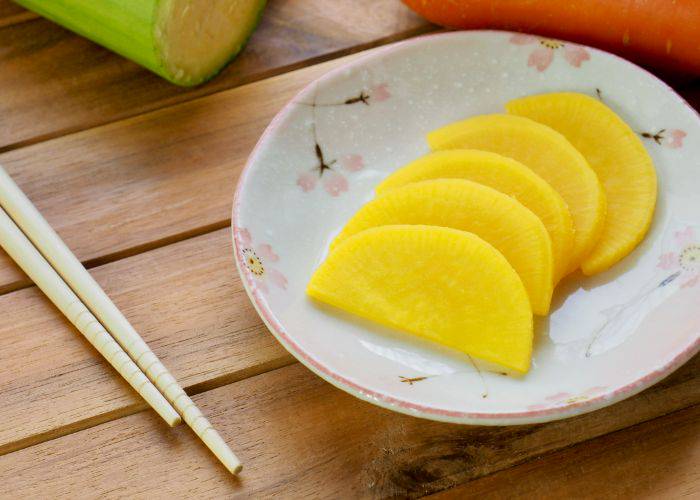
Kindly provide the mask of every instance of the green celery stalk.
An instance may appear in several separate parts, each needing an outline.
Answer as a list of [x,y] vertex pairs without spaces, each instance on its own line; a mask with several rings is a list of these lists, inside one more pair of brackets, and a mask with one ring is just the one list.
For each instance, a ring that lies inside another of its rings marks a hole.
[[198,85],[215,75],[241,51],[257,24],[265,5],[265,0],[14,0],[19,4],[145,67],[175,84],[186,86]]

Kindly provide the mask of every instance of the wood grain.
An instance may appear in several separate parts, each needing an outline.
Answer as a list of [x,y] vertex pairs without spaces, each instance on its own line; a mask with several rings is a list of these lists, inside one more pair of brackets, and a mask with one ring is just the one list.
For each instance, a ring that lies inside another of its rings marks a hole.
[[[189,392],[196,392],[291,363],[293,359],[274,339],[261,323],[243,289],[233,265],[229,230],[221,230],[94,269],[92,273],[171,372]],[[0,325],[0,413],[0,454],[143,409],[144,403],[90,345],[41,294],[37,289],[32,287],[0,297],[1,320]]]
[[245,468],[238,481],[226,473],[186,429],[166,430],[154,414],[143,412],[0,457],[0,495],[11,493],[20,497],[69,497],[88,490],[92,496],[114,498],[128,494],[132,497],[148,498],[244,496],[262,499],[281,494],[287,498],[415,497],[442,490],[505,469],[547,453],[697,404],[700,397],[700,359],[695,359],[663,382],[636,397],[607,408],[569,420],[529,426],[495,427],[473,427],[438,423],[395,414],[366,403],[337,390],[297,364],[203,393],[194,398],[242,459]]
[[468,483],[462,486],[431,496],[431,500],[566,498],[700,498],[700,406],[696,406],[583,443],[556,453],[537,458],[524,464]]
[[20,23],[37,18],[37,15],[24,9],[12,1],[10,0],[0,0],[0,28]]
[[[182,89],[168,83],[136,65],[42,18],[18,25],[10,25],[0,30],[0,114],[3,118],[0,136],[0,150],[28,144],[124,118],[277,74],[306,65],[433,29],[431,25],[414,14],[398,0],[275,0],[270,2],[260,25],[243,54],[212,82],[194,89]],[[6,3],[1,8],[7,11],[6,22],[12,19],[13,8]]]
[[[228,225],[235,182],[246,159],[260,135],[277,111],[305,85],[329,70],[358,56],[347,57],[313,66],[157,111],[0,155],[0,162],[81,261],[93,265],[109,261]],[[0,293],[28,285],[28,281],[6,254],[0,250]]]

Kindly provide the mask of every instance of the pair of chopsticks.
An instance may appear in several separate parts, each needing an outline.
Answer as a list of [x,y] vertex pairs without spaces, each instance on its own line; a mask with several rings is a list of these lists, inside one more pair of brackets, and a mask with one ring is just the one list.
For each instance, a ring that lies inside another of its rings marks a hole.
[[52,302],[119,373],[171,427],[184,420],[231,473],[236,474],[242,469],[241,463],[182,388],[106,294],[3,168],[0,165],[0,245]]

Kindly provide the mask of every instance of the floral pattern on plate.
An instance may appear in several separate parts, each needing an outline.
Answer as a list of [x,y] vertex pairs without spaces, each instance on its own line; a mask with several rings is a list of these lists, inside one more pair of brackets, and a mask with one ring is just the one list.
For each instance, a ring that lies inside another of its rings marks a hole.
[[677,149],[683,147],[683,142],[688,133],[680,129],[661,129],[655,132],[640,132],[641,136],[646,139],[652,140],[657,144],[672,149]]
[[319,109],[331,107],[340,107],[361,104],[368,106],[372,103],[385,101],[391,97],[387,82],[372,86],[369,90],[362,89],[357,95],[334,102],[318,102],[314,93],[314,100],[309,103],[302,102],[301,105],[308,106],[312,111],[311,129],[314,140],[314,153],[316,165],[298,174],[296,182],[303,192],[313,191],[319,184],[331,197],[336,197],[349,190],[349,182],[347,176],[337,168],[338,164],[347,175],[361,171],[365,165],[362,155],[354,153],[342,156],[339,161],[335,158],[330,158],[320,143],[317,127],[317,114]]
[[265,294],[269,293],[271,285],[282,290],[286,290],[288,282],[284,274],[271,264],[273,264],[279,261],[279,256],[275,253],[270,245],[266,243],[262,243],[255,245],[248,229],[243,228],[238,231],[238,236],[242,245],[241,254],[246,269],[249,274],[255,281],[257,288]]
[[543,72],[550,66],[554,59],[555,53],[563,52],[563,57],[572,67],[579,68],[586,61],[590,60],[590,54],[587,49],[579,45],[571,43],[565,43],[557,40],[537,37],[532,35],[524,34],[515,34],[510,39],[511,43],[517,45],[537,45],[530,53],[528,59],[528,66],[536,68],[538,72]]

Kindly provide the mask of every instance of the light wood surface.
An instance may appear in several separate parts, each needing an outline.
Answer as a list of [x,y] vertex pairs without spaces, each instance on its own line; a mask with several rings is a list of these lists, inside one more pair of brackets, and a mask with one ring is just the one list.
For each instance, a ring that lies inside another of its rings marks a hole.
[[[269,120],[303,85],[368,48],[436,29],[409,12],[398,0],[272,0],[261,26],[242,56],[212,83],[190,91],[174,88],[134,65],[14,5],[8,0],[0,0],[0,161],[115,302],[247,465],[240,479],[233,479],[186,428],[169,429],[0,251],[0,471],[0,498],[179,498],[418,497],[431,494],[496,498],[526,497],[667,498],[698,495],[698,405],[700,401],[700,358],[692,360],[675,374],[636,397],[597,412],[561,422],[522,427],[482,428],[441,424],[398,415],[360,401],[330,386],[296,363],[263,326],[243,290],[232,261],[229,222],[233,189],[246,158]],[[672,82],[695,107],[700,106],[700,82],[679,78]]]
[[[271,0],[261,24],[244,53],[218,77],[207,85],[192,89],[176,88],[132,63],[41,18],[0,28],[0,88],[4,89],[0,107],[4,130],[0,138],[0,149],[24,145],[153,110],[248,82],[259,80],[298,67],[434,29],[396,0]],[[19,14],[4,1],[3,10],[7,10],[6,24]]]
[[32,281],[62,313],[90,342],[117,371],[171,427],[184,421],[229,471],[237,475],[243,467],[240,461],[177,381],[150,348],[128,320],[4,169],[0,167],[0,244]]
[[[94,269],[94,277],[142,335],[144,339],[185,388],[195,392],[245,378],[292,362],[292,358],[265,329],[244,292],[230,256],[230,234],[227,229],[208,234],[128,258]],[[0,332],[0,381],[0,454],[143,409],[143,403],[86,342],[79,338],[64,318],[34,287],[0,296],[0,309],[3,313]]]
[[[165,398],[165,394],[155,387],[130,356],[122,348],[44,257],[5,210],[3,205],[0,209],[0,244],[58,310],[84,337],[137,393],[141,395],[144,401],[160,415],[169,426],[176,426],[182,421],[177,411]],[[0,168],[0,180],[4,173]]]

